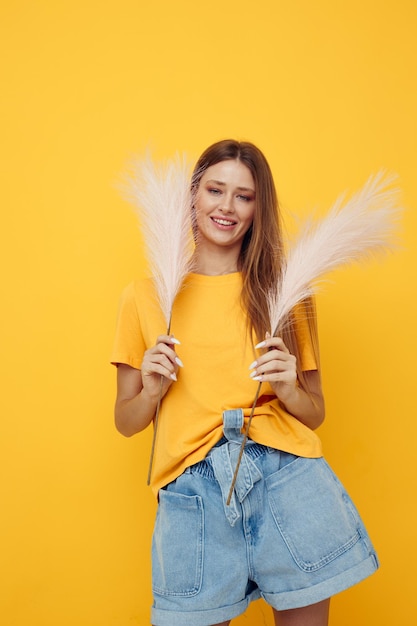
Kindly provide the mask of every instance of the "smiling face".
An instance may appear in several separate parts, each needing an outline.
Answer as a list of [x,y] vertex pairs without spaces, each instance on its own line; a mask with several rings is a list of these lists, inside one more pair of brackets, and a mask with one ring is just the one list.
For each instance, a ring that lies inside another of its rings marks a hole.
[[252,225],[256,202],[256,191],[253,177],[248,167],[238,160],[225,160],[208,167],[201,178],[194,203],[197,234],[197,244],[199,249],[218,253],[222,250],[235,253],[237,260],[245,234]]

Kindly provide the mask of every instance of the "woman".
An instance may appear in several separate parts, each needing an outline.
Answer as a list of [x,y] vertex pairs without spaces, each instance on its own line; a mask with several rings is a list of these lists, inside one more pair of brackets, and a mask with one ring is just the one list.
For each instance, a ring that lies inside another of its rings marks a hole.
[[[319,439],[314,431],[325,418],[320,376],[314,306],[308,301],[296,308],[277,338],[270,336],[267,297],[276,290],[283,253],[277,198],[271,173],[265,157],[252,143],[224,140],[209,147],[198,160],[191,182],[195,237],[195,268],[175,301],[172,314],[173,335],[160,334],[165,324],[150,280],[136,281],[123,293],[112,362],[118,366],[115,418],[118,431],[129,437],[152,423],[162,383],[163,402],[160,414],[152,487],[159,500],[152,550],[154,604],[151,612],[154,626],[226,626],[255,598],[263,597],[273,608],[275,623],[284,626],[324,626],[328,623],[329,597],[375,572],[378,561],[365,529],[349,497],[324,460]],[[227,501],[243,435],[258,383],[262,383],[231,501]]]

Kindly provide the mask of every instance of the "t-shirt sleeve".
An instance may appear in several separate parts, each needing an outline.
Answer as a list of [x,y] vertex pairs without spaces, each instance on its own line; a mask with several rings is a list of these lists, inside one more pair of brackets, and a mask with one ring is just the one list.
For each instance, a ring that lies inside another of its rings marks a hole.
[[130,283],[123,291],[120,299],[116,325],[115,337],[111,357],[111,363],[115,365],[122,363],[128,365],[139,370],[145,349],[145,344],[141,328],[136,302],[135,287],[134,283]]

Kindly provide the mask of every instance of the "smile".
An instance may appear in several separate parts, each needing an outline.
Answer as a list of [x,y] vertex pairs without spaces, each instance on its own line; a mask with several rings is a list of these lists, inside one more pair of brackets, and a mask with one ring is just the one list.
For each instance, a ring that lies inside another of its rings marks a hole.
[[215,223],[220,225],[223,226],[232,226],[236,224],[236,222],[224,219],[218,218],[211,218]]

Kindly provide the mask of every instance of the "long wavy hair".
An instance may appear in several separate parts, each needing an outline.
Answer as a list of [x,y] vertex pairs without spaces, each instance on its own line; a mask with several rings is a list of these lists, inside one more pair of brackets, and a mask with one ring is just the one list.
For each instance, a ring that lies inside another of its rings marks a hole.
[[[243,240],[238,261],[238,268],[242,275],[243,282],[241,298],[243,307],[247,313],[248,326],[251,336],[255,335],[258,341],[262,340],[270,329],[268,297],[277,293],[282,266],[285,261],[285,255],[283,243],[281,218],[276,190],[271,170],[263,153],[252,143],[226,139],[209,146],[198,159],[193,172],[191,182],[191,193],[195,197],[203,174],[209,167],[226,160],[237,160],[247,166],[254,179],[256,195],[256,205],[253,222]],[[297,364],[301,363],[299,347],[296,334],[297,318],[302,315],[307,317],[314,352],[318,363],[318,349],[316,319],[313,301],[307,300],[292,313],[280,331],[281,336],[292,354],[297,357]],[[298,365],[298,375],[301,385],[308,391],[303,373]]]

